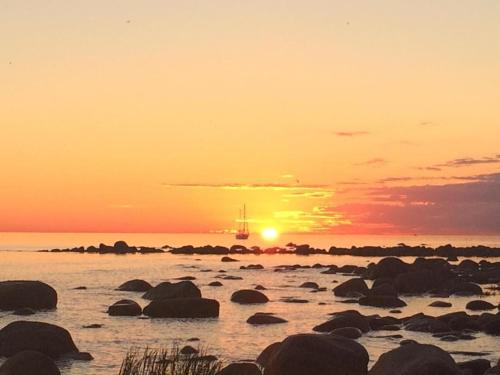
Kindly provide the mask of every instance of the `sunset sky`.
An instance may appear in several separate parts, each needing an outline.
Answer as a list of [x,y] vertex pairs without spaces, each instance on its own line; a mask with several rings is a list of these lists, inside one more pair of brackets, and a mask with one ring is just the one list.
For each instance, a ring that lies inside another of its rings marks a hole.
[[500,234],[500,2],[495,0],[263,1],[12,0],[1,0],[0,9],[0,231],[213,232],[234,230],[239,208],[246,202],[252,231],[272,226],[283,232],[469,234]]

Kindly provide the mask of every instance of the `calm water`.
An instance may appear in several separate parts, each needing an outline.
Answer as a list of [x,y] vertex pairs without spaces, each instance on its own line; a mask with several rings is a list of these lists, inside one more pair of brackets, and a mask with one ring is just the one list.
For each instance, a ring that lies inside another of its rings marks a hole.
[[[354,308],[365,314],[376,313],[388,315],[387,310],[339,303],[331,291],[334,279],[341,283],[349,277],[338,275],[323,275],[316,269],[299,270],[289,273],[273,272],[273,266],[283,264],[350,264],[365,265],[372,259],[321,255],[305,257],[278,255],[251,255],[239,256],[240,263],[220,263],[220,256],[190,256],[163,254],[117,256],[112,255],[53,253],[40,253],[28,251],[2,251],[0,255],[0,280],[17,279],[38,279],[51,284],[59,293],[59,302],[57,311],[38,314],[27,318],[54,323],[69,329],[79,350],[91,352],[96,359],[91,362],[60,363],[63,374],[117,374],[122,358],[131,346],[152,347],[169,346],[174,342],[184,345],[190,337],[200,337],[202,346],[210,348],[210,352],[228,361],[255,358],[266,345],[298,332],[310,332],[312,327],[328,319],[328,313]],[[198,320],[149,319],[110,317],[106,314],[107,306],[122,298],[132,298],[144,306],[148,303],[137,293],[121,292],[113,290],[123,282],[135,278],[142,278],[154,284],[187,275],[197,277],[195,281],[205,297],[217,299],[221,304],[220,319]],[[216,235],[181,235],[155,234],[149,235],[71,234],[0,234],[0,250],[27,250],[97,244],[101,242],[111,243],[124,238],[129,244],[153,246],[191,244],[217,244],[230,245],[234,243],[230,236]],[[410,244],[427,243],[431,245],[450,243],[455,245],[482,244],[499,246],[499,237],[468,238],[464,237],[387,237],[317,236],[283,237],[275,244],[281,245],[289,241],[311,244],[318,247],[361,245],[366,244],[393,245],[401,241]],[[397,332],[371,332],[359,340],[368,349],[372,363],[382,353],[397,346],[400,340],[376,338],[370,336],[398,333],[421,342],[433,343],[449,351],[486,351],[492,353],[486,357],[494,361],[498,359],[499,338],[478,333],[475,341],[442,342],[428,334],[403,331]],[[471,298],[455,297],[448,299],[454,307],[446,309],[428,307],[430,298],[402,297],[408,304],[400,316],[410,315],[421,311],[433,315],[462,310]],[[252,288],[260,283],[270,289],[264,292],[272,300],[268,304],[256,306],[242,306],[230,302],[230,295],[237,289]],[[273,312],[290,322],[276,326],[254,327],[245,323],[248,317],[258,311]],[[222,268],[229,275],[242,276],[243,280],[221,280],[225,286],[218,288],[207,287]],[[328,288],[327,292],[313,293],[297,287],[304,281],[314,281]],[[297,305],[280,302],[281,297],[296,297],[309,299],[310,303]],[[260,262],[266,269],[257,271],[239,270],[240,266]],[[19,318],[3,312],[0,318],[0,327]],[[83,329],[82,326],[95,323],[104,324],[102,329]],[[498,304],[498,295],[484,298]],[[78,286],[86,286],[88,290],[72,290]],[[264,245],[260,239],[248,244]],[[467,359],[457,355],[456,360]],[[200,272],[209,268],[212,272]],[[323,307],[319,302],[327,302]]]

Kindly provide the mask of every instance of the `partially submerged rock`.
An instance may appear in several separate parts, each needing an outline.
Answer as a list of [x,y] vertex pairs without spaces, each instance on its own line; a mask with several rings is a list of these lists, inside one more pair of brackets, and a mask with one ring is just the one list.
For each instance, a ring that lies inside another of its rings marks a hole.
[[118,290],[125,291],[142,292],[146,292],[153,288],[153,286],[148,282],[144,280],[140,279],[134,279],[126,282],[120,285],[117,289]]
[[119,301],[108,307],[108,314],[112,316],[138,316],[142,314],[142,309],[140,305],[132,300],[124,299]]
[[190,281],[182,281],[177,283],[163,282],[151,289],[143,295],[143,298],[150,300],[162,299],[185,298],[201,298],[201,292],[197,286]]
[[24,308],[30,308],[34,310],[55,309],[57,305],[57,293],[54,288],[40,281],[29,281],[18,280],[14,281],[4,281],[0,282],[0,310],[14,310]]
[[218,301],[212,299],[200,298],[174,298],[170,299],[154,300],[143,309],[143,313],[148,316],[155,318],[211,318],[219,316],[219,310],[220,306]]
[[0,366],[0,375],[60,375],[60,372],[57,366],[51,358],[40,352],[31,350],[27,350],[19,352],[8,359]]
[[241,304],[256,304],[267,303],[269,300],[266,295],[256,290],[248,289],[243,289],[245,290],[240,290],[233,293],[231,297],[231,301]]

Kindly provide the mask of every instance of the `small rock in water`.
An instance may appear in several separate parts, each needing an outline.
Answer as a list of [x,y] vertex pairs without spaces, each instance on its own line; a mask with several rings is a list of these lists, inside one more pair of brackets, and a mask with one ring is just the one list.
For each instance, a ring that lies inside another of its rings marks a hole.
[[181,355],[182,354],[185,355],[189,355],[198,354],[199,352],[199,351],[191,346],[187,345],[180,350]]
[[101,328],[104,326],[101,324],[92,324],[88,325],[82,326],[82,328],[89,329],[96,329]]
[[452,305],[451,303],[443,301],[435,301],[428,305],[431,307],[435,307],[444,308],[451,307]]
[[14,311],[13,310],[13,315],[26,316],[32,315],[36,313],[33,309],[29,308],[21,308]]

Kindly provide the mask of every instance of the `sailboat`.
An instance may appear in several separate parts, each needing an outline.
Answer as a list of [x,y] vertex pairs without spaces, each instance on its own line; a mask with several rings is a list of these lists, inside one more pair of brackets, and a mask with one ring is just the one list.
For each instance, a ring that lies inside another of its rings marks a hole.
[[245,240],[249,238],[249,234],[248,223],[246,219],[246,205],[244,205],[243,208],[243,215],[241,209],[240,212],[240,217],[238,221],[238,230],[235,235],[236,239],[241,240]]

